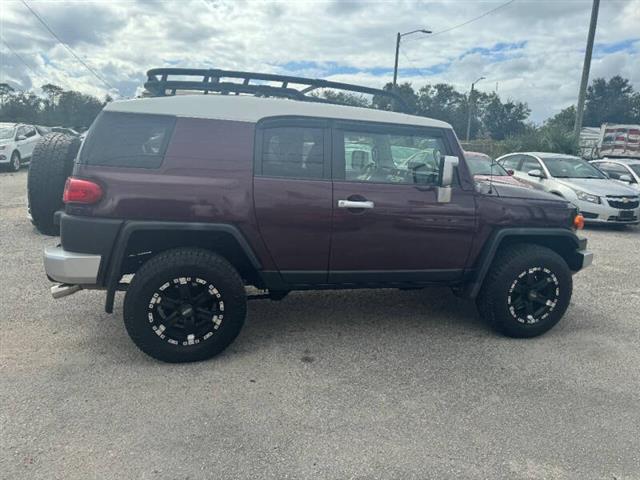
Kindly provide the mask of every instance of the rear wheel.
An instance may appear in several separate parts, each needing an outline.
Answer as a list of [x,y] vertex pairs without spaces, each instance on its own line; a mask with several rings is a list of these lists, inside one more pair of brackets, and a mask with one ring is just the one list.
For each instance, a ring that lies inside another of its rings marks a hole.
[[569,305],[572,293],[572,281],[571,272],[564,259],[552,250],[538,245],[523,244],[508,247],[497,255],[484,283],[477,300],[478,309],[482,317],[497,331],[511,337],[528,338],[543,334],[554,326],[561,319]]
[[80,140],[76,137],[60,133],[53,133],[45,136],[37,144],[32,155],[29,169],[27,185],[29,208],[33,223],[40,232],[47,235],[59,235],[59,227],[54,224],[54,213],[63,208],[62,196],[66,179],[72,172],[74,161],[80,145]]
[[198,249],[177,249],[164,252],[146,262],[135,275],[127,291],[124,304],[124,320],[127,331],[134,343],[145,353],[159,360],[175,363],[204,360],[212,357],[223,351],[239,334],[246,316],[246,296],[243,282],[234,268],[223,258],[209,251]]

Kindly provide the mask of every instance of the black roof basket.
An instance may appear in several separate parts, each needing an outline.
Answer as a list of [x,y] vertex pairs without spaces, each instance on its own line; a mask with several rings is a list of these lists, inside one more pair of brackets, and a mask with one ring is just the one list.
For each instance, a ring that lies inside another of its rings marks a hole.
[[[350,84],[319,79],[273,74],[214,69],[162,68],[155,68],[147,72],[147,80],[144,85],[147,92],[152,96],[162,96],[175,95],[177,91],[197,91],[207,94],[211,92],[225,95],[232,94],[248,94],[257,96],[286,98],[304,101],[328,103],[342,103],[337,101],[308,94],[315,90],[325,88],[340,90],[347,92],[373,95],[387,97],[393,109],[408,112],[408,106],[400,96],[394,92],[385,90]],[[227,79],[241,79],[242,83],[225,80]],[[276,82],[280,85],[251,82]],[[181,79],[171,79],[177,76]],[[297,88],[291,87],[293,83]]]

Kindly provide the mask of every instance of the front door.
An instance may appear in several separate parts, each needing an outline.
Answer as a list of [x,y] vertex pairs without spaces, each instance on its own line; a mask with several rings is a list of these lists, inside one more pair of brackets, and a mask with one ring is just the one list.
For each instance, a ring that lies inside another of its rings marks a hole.
[[327,122],[323,120],[293,118],[267,119],[257,125],[254,171],[254,202],[259,230],[283,281],[292,285],[301,285],[326,283],[328,269],[332,213],[332,187],[330,175],[330,132]]
[[333,133],[333,227],[332,231],[329,282],[338,284],[421,283],[456,281],[461,278],[471,246],[475,225],[475,204],[473,191],[461,189],[457,182],[454,186],[451,203],[437,203],[437,191],[442,155],[454,154],[442,130],[421,128],[407,128],[359,123],[338,124]]

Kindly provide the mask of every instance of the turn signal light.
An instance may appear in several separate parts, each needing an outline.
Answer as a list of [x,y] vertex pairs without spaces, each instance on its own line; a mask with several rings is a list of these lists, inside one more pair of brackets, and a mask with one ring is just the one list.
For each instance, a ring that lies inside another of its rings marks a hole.
[[584,228],[584,218],[581,214],[577,214],[574,218],[573,223],[574,227],[578,230],[580,230]]
[[72,177],[68,177],[66,181],[63,196],[63,201],[65,204],[70,203],[93,204],[98,202],[102,197],[103,191],[99,184],[91,181]]

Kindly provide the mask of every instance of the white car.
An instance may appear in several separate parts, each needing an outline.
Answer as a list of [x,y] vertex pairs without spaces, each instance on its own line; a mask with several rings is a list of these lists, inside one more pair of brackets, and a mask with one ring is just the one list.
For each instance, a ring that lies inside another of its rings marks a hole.
[[620,158],[605,158],[590,162],[604,172],[612,179],[622,182],[640,192],[640,159]]
[[29,162],[36,144],[40,140],[41,136],[33,125],[29,125],[13,123],[0,123],[0,166],[8,166],[11,171],[18,171],[21,166]]
[[563,197],[575,205],[580,211],[587,223],[623,224],[640,224],[640,199],[637,191],[617,181],[609,179],[605,174],[588,162],[578,157],[563,154],[536,152],[519,152],[502,156],[496,160],[507,170],[513,170],[515,177],[537,189]]

